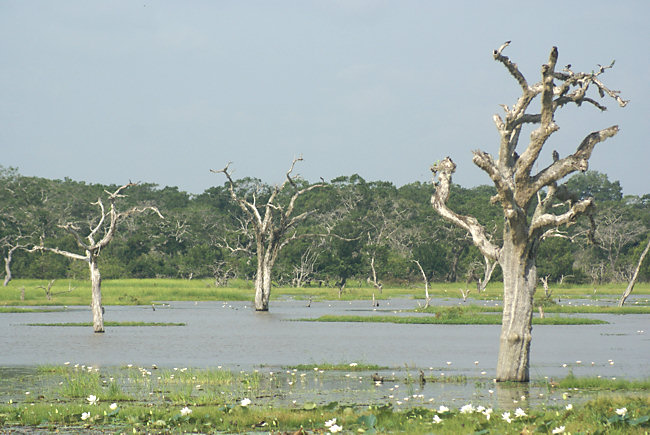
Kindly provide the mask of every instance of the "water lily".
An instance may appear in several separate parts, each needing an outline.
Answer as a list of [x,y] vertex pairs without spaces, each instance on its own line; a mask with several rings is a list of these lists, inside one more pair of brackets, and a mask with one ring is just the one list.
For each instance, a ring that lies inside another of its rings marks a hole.
[[561,434],[565,432],[565,426],[560,426],[558,427],[557,427],[552,430],[552,434]]
[[485,416],[487,420],[490,420],[491,415],[493,411],[493,409],[491,408],[487,408],[482,412],[484,416]]
[[83,420],[87,420],[91,416],[90,412],[83,412],[81,416],[82,421]]
[[240,404],[242,407],[246,407],[252,403],[251,399],[245,398],[241,400]]
[[343,430],[342,426],[341,426],[334,424],[329,429],[330,432],[333,433],[341,432]]
[[94,395],[89,395],[86,400],[88,401],[90,405],[96,405],[98,401],[98,398]]
[[186,416],[192,413],[192,410],[186,406],[183,408],[182,408],[180,412],[182,416]]
[[472,404],[468,404],[463,406],[460,408],[460,413],[465,414],[469,414],[473,413],[475,409],[473,405]]
[[615,413],[621,416],[625,416],[627,413],[627,408],[623,407],[625,408],[616,409]]
[[118,407],[117,403],[113,403],[108,407],[112,410],[118,409],[116,408]]
[[328,428],[336,424],[337,419],[336,418],[332,418],[334,419],[329,420],[324,423],[325,427],[329,427]]
[[515,411],[515,417],[519,417],[519,418],[528,416],[522,408],[517,408]]
[[573,405],[571,404],[567,404],[565,408],[565,409],[569,411],[573,409]]
[[510,415],[511,415],[510,412],[504,412],[502,415],[502,419],[507,422],[510,423],[512,422]]
[[438,410],[439,414],[440,412],[441,414],[449,411],[449,408],[443,405],[441,405]]
[[437,414],[435,415],[434,415],[433,419],[433,423],[438,424],[442,422],[443,421]]

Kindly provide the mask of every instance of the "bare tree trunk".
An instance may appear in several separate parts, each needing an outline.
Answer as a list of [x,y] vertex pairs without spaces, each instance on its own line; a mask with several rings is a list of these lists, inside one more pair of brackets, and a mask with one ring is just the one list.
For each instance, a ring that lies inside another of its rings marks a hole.
[[641,267],[644,260],[650,249],[650,239],[640,257],[639,261],[631,279],[624,293],[621,297],[618,303],[618,306],[621,307],[623,306],[626,300],[632,292],[634,287]]
[[3,286],[7,286],[10,281],[11,281],[12,277],[10,266],[12,256],[10,252],[4,259],[5,265],[5,272],[6,274],[4,280]]
[[273,262],[262,253],[258,253],[258,265],[255,280],[255,311],[268,311],[272,284],[271,280],[272,276]]
[[492,260],[489,258],[484,256],[485,264],[484,272],[484,276],[482,280],[479,277],[479,284],[477,290],[479,293],[485,291],[488,284],[495,269],[498,264],[497,260]]
[[530,258],[529,251],[526,247],[516,246],[511,242],[504,241],[500,261],[503,273],[504,295],[502,325],[496,377],[497,381],[512,381],[527,382],[529,378],[529,366],[531,335],[532,328],[533,298],[536,286],[537,274],[534,258]]
[[428,308],[430,304],[430,300],[431,300],[428,289],[428,280],[426,275],[421,265],[418,260],[412,260],[418,267],[420,271],[424,281],[425,285],[425,304],[424,308]]
[[101,277],[97,261],[98,259],[96,255],[92,253],[87,253],[90,259],[89,263],[89,267],[92,291],[92,297],[91,306],[93,317],[93,328],[95,333],[103,333],[104,331],[103,313],[101,289]]

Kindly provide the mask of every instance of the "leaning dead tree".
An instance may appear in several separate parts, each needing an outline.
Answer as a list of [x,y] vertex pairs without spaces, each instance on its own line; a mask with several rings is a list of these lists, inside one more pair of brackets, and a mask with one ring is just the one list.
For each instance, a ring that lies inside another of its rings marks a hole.
[[634,287],[640,270],[645,258],[650,250],[650,238],[647,244],[640,257],[636,267],[625,291],[619,300],[618,304],[619,308],[623,306],[625,302],[632,292]]
[[[451,179],[457,165],[448,157],[432,166],[435,191],[431,199],[433,207],[443,217],[463,228],[471,235],[473,242],[485,257],[499,261],[503,274],[504,293],[502,325],[496,379],[500,381],[529,381],[529,354],[532,328],[533,298],[537,281],[536,257],[540,240],[545,233],[558,227],[572,224],[579,215],[590,212],[594,204],[593,198],[578,200],[570,199],[565,185],[558,185],[558,181],[576,171],[586,171],[593,147],[618,133],[618,125],[588,134],[572,153],[562,158],[554,151],[549,165],[535,173],[541,152],[551,135],[559,129],[554,119],[555,112],[569,104],[588,104],[604,111],[606,107],[586,94],[590,88],[595,88],[601,97],[610,96],[622,107],[628,103],[621,99],[618,91],[611,90],[602,83],[601,75],[614,64],[589,73],[571,71],[569,64],[560,71],[556,70],[558,51],[556,47],[551,50],[549,60],[541,69],[541,81],[530,85],[516,64],[502,54],[509,41],[493,52],[494,59],[502,64],[521,87],[521,95],[512,107],[504,106],[505,119],[495,114],[494,121],[501,138],[497,159],[482,151],[473,151],[473,162],[490,176],[497,190],[492,200],[501,204],[505,219],[502,246],[497,246],[488,239],[484,228],[474,217],[460,215],[447,208]],[[536,125],[525,148],[517,151],[522,127]],[[541,107],[538,114],[531,106],[538,96]],[[550,207],[566,200],[562,210]]]
[[[95,333],[104,333],[104,328],[101,289],[101,277],[98,262],[101,251],[113,240],[119,222],[128,216],[150,210],[156,213],[159,217],[163,218],[158,209],[152,206],[135,207],[123,212],[118,212],[115,206],[116,200],[125,196],[121,192],[125,189],[136,184],[130,183],[120,187],[112,193],[107,191],[110,207],[107,211],[100,197],[97,202],[93,203],[99,207],[100,213],[97,222],[89,224],[88,234],[84,235],[80,228],[76,224],[68,223],[59,226],[73,237],[78,247],[84,250],[83,254],[62,250],[57,247],[50,247],[44,246],[43,242],[39,245],[31,248],[29,252],[42,251],[49,251],[74,260],[79,260],[88,262],[92,289],[92,300],[91,305],[93,317],[93,328]],[[101,234],[101,239],[97,239]]]
[[[257,258],[257,266],[255,278],[255,298],[254,303],[256,311],[268,311],[272,282],[272,273],[273,267],[281,250],[291,241],[303,236],[298,233],[296,227],[312,213],[308,211],[293,216],[296,200],[303,194],[316,188],[326,186],[321,183],[299,188],[295,182],[300,176],[292,175],[296,162],[302,161],[302,157],[294,159],[283,183],[273,188],[268,198],[261,204],[257,204],[257,195],[253,194],[250,200],[239,195],[235,189],[235,184],[228,164],[224,169],[211,172],[224,174],[227,179],[232,200],[237,203],[253,227],[253,233],[255,240],[255,254]],[[291,188],[295,190],[286,205],[279,203],[279,195],[285,188]],[[232,251],[237,251],[240,247],[225,246]]]
[[0,246],[4,249],[6,249],[5,254],[3,257],[4,260],[5,276],[3,283],[3,286],[7,286],[12,279],[13,278],[11,269],[11,265],[13,258],[14,252],[20,249],[28,249],[28,244],[21,242],[23,237],[20,233],[16,238],[6,237],[0,240]]

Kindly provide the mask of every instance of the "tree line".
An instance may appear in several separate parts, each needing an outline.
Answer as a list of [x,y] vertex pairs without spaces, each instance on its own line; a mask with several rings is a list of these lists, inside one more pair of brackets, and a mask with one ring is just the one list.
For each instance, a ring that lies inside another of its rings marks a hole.
[[[295,200],[295,215],[304,215],[304,219],[290,235],[293,239],[278,254],[271,279],[276,286],[338,286],[343,292],[350,281],[372,285],[380,289],[384,284],[405,285],[422,282],[422,272],[430,282],[456,282],[477,283],[484,280],[488,265],[465,231],[443,220],[432,208],[430,202],[433,186],[429,183],[416,182],[398,187],[387,181],[367,181],[357,174],[335,178],[316,189],[309,190]],[[229,181],[198,194],[190,194],[177,188],[145,183],[130,186],[119,200],[124,210],[139,206],[156,207],[165,218],[150,213],[127,215],[99,260],[103,278],[160,278],[213,279],[216,285],[225,285],[232,279],[255,280],[257,247],[251,220],[232,198]],[[3,258],[11,263],[4,276],[45,279],[87,277],[87,266],[52,252],[28,252],[29,248],[42,242],[62,250],[75,250],[76,242],[64,225],[72,225],[81,233],[89,233],[98,216],[97,201],[121,186],[22,176],[16,169],[2,167],[0,171],[0,236]],[[549,282],[580,283],[628,282],[647,242],[650,225],[650,195],[623,195],[619,181],[610,181],[605,174],[588,171],[572,176],[566,184],[580,198],[594,197],[597,205],[593,229],[589,219],[584,219],[541,242],[537,261],[538,275]],[[489,202],[497,191],[491,186],[464,187],[453,184],[447,204],[459,213],[476,217],[496,243],[502,237],[504,220],[501,208]],[[275,187],[253,177],[231,181],[238,198],[261,204],[268,200]],[[276,204],[288,204],[294,192],[313,185],[296,178],[289,190],[277,194]],[[650,281],[650,262],[645,261],[639,272],[638,281]],[[501,272],[497,265],[491,279],[500,280]]]

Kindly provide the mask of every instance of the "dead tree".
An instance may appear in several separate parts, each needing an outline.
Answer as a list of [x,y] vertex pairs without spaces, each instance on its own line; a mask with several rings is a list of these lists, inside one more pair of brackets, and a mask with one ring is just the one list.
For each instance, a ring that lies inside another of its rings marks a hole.
[[[120,187],[112,193],[107,191],[110,207],[107,212],[100,197],[97,202],[93,203],[99,207],[100,212],[98,222],[89,224],[88,234],[84,236],[77,224],[69,223],[59,226],[73,237],[78,247],[85,252],[81,254],[45,246],[42,241],[40,245],[32,247],[29,251],[49,251],[71,259],[84,261],[88,263],[92,290],[92,300],[91,305],[93,317],[93,328],[96,333],[104,333],[103,310],[101,296],[101,277],[98,262],[101,252],[113,239],[119,222],[128,216],[150,210],[155,212],[159,217],[163,218],[157,208],[152,206],[135,207],[123,212],[117,212],[115,205],[116,199],[126,196],[120,193],[125,189],[136,184],[130,183]],[[95,240],[102,233],[101,239]]]
[[22,238],[22,236],[18,236],[18,238],[14,241],[7,237],[0,241],[5,249],[6,249],[6,253],[3,258],[5,266],[5,276],[3,284],[5,288],[12,279],[11,264],[13,259],[13,255],[16,250],[20,249],[24,249],[28,248],[28,245],[19,242]]
[[[293,217],[296,200],[303,194],[316,188],[325,186],[325,184],[314,184],[301,189],[296,184],[297,176],[292,175],[296,163],[302,160],[302,156],[293,160],[290,168],[286,174],[286,180],[280,185],[273,188],[267,200],[262,204],[258,204],[255,193],[251,200],[241,197],[235,190],[235,184],[228,164],[224,169],[210,172],[225,174],[228,182],[232,200],[237,203],[252,225],[254,230],[257,264],[255,280],[255,299],[254,303],[256,311],[268,311],[271,291],[273,267],[281,250],[290,242],[300,237],[296,229],[299,223],[305,220],[311,213],[307,211]],[[278,195],[289,186],[295,190],[288,203],[284,205],[278,203]],[[230,250],[237,250],[235,246]]]
[[425,309],[429,307],[431,299],[429,292],[429,281],[419,261],[414,259],[413,262],[417,265],[420,272],[423,278],[425,286],[425,305],[424,307]]
[[[497,381],[516,381],[527,382],[529,378],[529,355],[532,327],[533,297],[537,281],[536,257],[541,237],[549,229],[572,224],[579,215],[590,212],[594,203],[593,198],[567,202],[564,209],[551,214],[550,208],[556,200],[561,200],[566,189],[556,183],[574,171],[586,171],[591,153],[596,145],[615,135],[619,131],[616,125],[587,135],[573,153],[562,158],[554,151],[552,162],[537,173],[533,172],[543,147],[552,134],[559,128],[553,119],[556,111],[572,103],[580,106],[585,103],[605,111],[603,105],[587,95],[589,88],[595,87],[602,98],[606,95],[616,100],[622,108],[627,102],[621,99],[618,91],[612,91],[601,82],[601,75],[614,64],[589,73],[573,72],[568,64],[561,72],[556,70],[558,51],[556,47],[551,50],[549,60],[541,69],[541,81],[530,85],[515,63],[502,54],[508,42],[493,52],[494,59],[502,64],[521,87],[522,94],[512,107],[504,106],[505,119],[498,115],[493,118],[501,138],[497,159],[485,152],[473,151],[473,162],[490,176],[497,190],[492,200],[501,204],[505,218],[502,245],[498,246],[489,240],[483,227],[474,217],[459,215],[447,207],[452,175],[457,167],[449,157],[438,162],[431,168],[436,189],[431,199],[433,207],[443,217],[466,230],[483,255],[499,262],[503,273],[504,293],[502,325],[496,377]],[[530,141],[524,150],[516,151],[522,128],[528,125],[537,125],[530,135]],[[540,101],[540,113],[528,113],[531,104],[538,96]],[[544,197],[535,202],[538,192],[544,192]]]
[[634,287],[640,270],[644,260],[650,249],[650,238],[647,244],[640,257],[636,267],[633,274],[625,291],[618,302],[618,306],[621,307],[623,306],[626,300],[632,292]]

